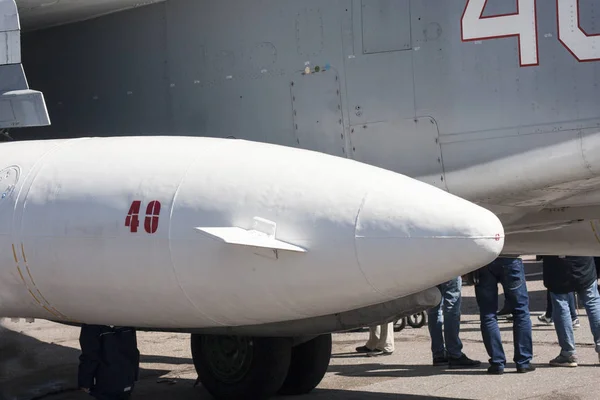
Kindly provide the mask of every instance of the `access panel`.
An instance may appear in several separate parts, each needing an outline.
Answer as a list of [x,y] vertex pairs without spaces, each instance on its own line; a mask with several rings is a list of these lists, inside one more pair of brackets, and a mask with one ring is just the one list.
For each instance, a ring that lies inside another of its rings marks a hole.
[[291,94],[292,98],[294,130],[298,145],[302,148],[339,156],[345,156],[343,117],[341,108],[340,85],[339,76],[335,70],[330,69],[323,71],[300,74],[291,83]]
[[406,175],[442,189],[447,190],[437,125],[434,119],[429,117],[420,117],[352,126],[350,132],[353,159]]
[[412,49],[411,40],[411,29],[410,6],[409,0],[362,0],[361,4],[362,18],[363,53],[368,54],[383,52],[407,50]]

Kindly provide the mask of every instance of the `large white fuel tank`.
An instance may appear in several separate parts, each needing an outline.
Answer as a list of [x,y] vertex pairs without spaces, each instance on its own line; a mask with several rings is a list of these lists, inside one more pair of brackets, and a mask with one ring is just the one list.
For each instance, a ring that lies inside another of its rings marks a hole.
[[376,304],[420,291],[492,261],[501,252],[505,235],[500,221],[491,212],[431,186],[376,167],[315,152],[239,140],[186,137],[122,137],[4,143],[0,148],[0,315],[159,328],[193,328],[248,325],[284,321],[336,313]]

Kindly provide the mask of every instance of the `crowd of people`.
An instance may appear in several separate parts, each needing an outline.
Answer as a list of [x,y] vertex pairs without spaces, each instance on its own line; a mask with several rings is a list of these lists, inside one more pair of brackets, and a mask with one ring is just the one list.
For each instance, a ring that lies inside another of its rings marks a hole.
[[[533,356],[532,327],[523,260],[517,256],[502,256],[473,273],[476,300],[479,310],[482,339],[489,358],[488,374],[503,374],[507,363],[498,325],[498,315],[506,315],[513,321],[514,359],[517,372],[524,373],[535,371],[532,361]],[[576,296],[586,310],[597,353],[600,363],[600,298],[598,282],[600,260],[593,257],[559,256],[539,256],[543,264],[543,281],[547,291],[547,303],[546,312],[538,317],[540,322],[554,325],[561,351],[549,364],[558,367],[576,367],[578,362],[573,331],[580,326],[576,308]],[[428,326],[431,339],[432,362],[434,366],[446,366],[450,368],[468,368],[480,365],[480,361],[470,359],[462,351],[463,347],[459,336],[460,330],[462,278],[458,277],[437,286],[441,293],[441,303],[428,311]],[[394,352],[393,322],[379,326],[370,327],[370,338],[364,346],[357,347],[356,351],[372,357],[390,355]],[[498,284],[503,286],[505,301],[503,309],[498,311]]]

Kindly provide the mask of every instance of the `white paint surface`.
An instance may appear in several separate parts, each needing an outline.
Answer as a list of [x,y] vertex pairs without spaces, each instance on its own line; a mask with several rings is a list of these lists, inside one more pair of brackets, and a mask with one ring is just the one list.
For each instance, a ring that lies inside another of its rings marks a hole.
[[[181,328],[247,325],[291,320],[340,312],[376,304],[421,291],[492,261],[502,249],[505,234],[497,217],[487,210],[424,183],[376,167],[315,152],[238,140],[189,137],[124,137],[3,143],[0,147],[0,189],[7,193],[0,201],[0,248],[0,315],[74,320],[82,322],[146,327]],[[262,231],[269,230],[267,220],[276,224],[275,238],[307,252],[281,251],[276,259],[262,256],[249,246],[228,244],[199,234],[196,227],[253,229],[257,217],[262,218]],[[161,201],[157,232],[149,235],[143,226],[147,206],[152,201]],[[139,231],[133,233],[124,223],[134,200],[141,200]]]
[[484,14],[484,10],[487,0],[468,0],[462,21],[463,40],[469,40],[499,38],[513,36],[519,36],[519,47],[521,66],[538,65],[538,51],[536,17],[536,9],[535,0],[518,0],[518,13],[513,15],[491,16],[480,18]]
[[558,0],[558,9],[559,37],[561,41],[573,54],[579,61],[587,61],[600,60],[600,35],[592,35],[588,36],[580,27],[579,11],[578,0]]

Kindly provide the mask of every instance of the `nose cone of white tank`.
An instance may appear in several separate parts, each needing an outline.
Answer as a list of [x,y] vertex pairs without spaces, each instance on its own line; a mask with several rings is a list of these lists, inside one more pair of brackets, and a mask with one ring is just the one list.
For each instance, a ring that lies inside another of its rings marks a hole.
[[385,187],[381,186],[369,192],[362,205],[356,223],[355,239],[358,262],[367,280],[375,290],[389,297],[401,296],[431,287],[476,269],[493,261],[502,252],[504,241],[504,232],[502,224],[492,212],[465,200],[433,187],[405,177],[396,175],[394,185],[387,181]]

